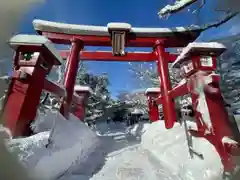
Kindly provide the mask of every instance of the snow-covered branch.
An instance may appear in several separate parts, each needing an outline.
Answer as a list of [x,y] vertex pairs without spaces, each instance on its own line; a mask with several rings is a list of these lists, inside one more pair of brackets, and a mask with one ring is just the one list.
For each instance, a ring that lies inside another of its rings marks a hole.
[[[235,6],[239,6],[236,4],[240,2],[236,0],[233,0],[230,2],[231,1],[227,2],[223,1],[223,2],[216,3],[216,6],[222,6],[221,9],[221,11],[225,13],[226,15],[223,19],[218,21],[215,23],[207,24],[202,27],[202,31],[204,31],[208,29],[213,27],[217,27],[227,22],[239,14],[240,9],[234,8],[234,4]],[[159,17],[162,18],[170,15],[171,14],[176,13],[187,7],[192,4],[196,2],[198,0],[176,0],[174,4],[170,5],[170,4],[167,5],[158,12]],[[202,1],[200,7],[194,11],[192,12],[194,13],[198,11],[205,5],[205,1],[207,0],[200,0]],[[219,4],[221,5],[218,5]]]
[[167,16],[173,13],[179,12],[180,11],[190,5],[197,1],[198,0],[176,0],[174,4],[171,5],[167,5],[158,12],[159,17],[162,18]]

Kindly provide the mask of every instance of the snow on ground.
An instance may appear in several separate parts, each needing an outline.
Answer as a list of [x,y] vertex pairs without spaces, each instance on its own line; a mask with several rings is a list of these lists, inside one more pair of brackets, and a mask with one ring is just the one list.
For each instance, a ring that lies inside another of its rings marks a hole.
[[125,179],[130,180],[134,179],[143,180],[150,180],[167,179],[172,180],[178,178],[170,174],[172,173],[163,167],[159,161],[154,158],[148,150],[142,148],[141,143],[141,137],[145,130],[146,131],[149,124],[141,123],[135,125],[127,128],[126,129],[125,125],[120,123],[116,124],[113,123],[108,125],[112,128],[110,129],[107,128],[107,133],[102,132],[105,130],[104,123],[100,123],[96,128],[98,132],[101,131],[101,138],[107,137],[111,136],[114,140],[113,146],[109,149],[109,153],[106,157],[106,161],[104,165],[99,172],[94,175],[90,180],[125,180]]
[[[147,132],[143,134],[142,139],[142,144],[143,148],[147,149],[162,163],[174,174],[184,180],[199,180],[221,179],[222,173],[222,165],[220,159],[213,146],[206,140],[202,138],[193,138],[193,148],[196,153],[202,154],[204,159],[201,159],[200,156],[195,155],[193,159],[190,159],[186,138],[184,130],[180,125],[181,124],[176,124],[173,129],[167,131],[164,127],[164,121],[159,121],[150,125],[150,126]],[[190,121],[188,124],[192,124]]]
[[46,154],[46,150],[45,146],[47,145],[49,136],[49,132],[43,132],[29,137],[24,138],[14,139],[13,139],[8,142],[8,148],[9,148],[11,152],[13,152],[17,154],[20,161],[27,169],[30,169],[36,165],[40,157],[44,155],[45,152]]
[[47,120],[54,122],[54,125],[49,127],[50,131],[41,132],[33,136],[29,137],[10,140],[8,143],[8,147],[12,152],[17,153],[21,162],[29,171],[31,176],[35,176],[36,179],[52,180],[66,177],[70,174],[80,174],[85,177],[91,176],[99,164],[96,162],[100,162],[104,161],[104,152],[101,148],[100,141],[96,134],[89,129],[84,123],[78,120],[75,116],[71,115],[68,121],[58,113],[49,112],[45,117],[45,121],[42,118],[42,124],[46,122],[50,124]]
[[[156,180],[160,179],[173,180],[220,180],[222,176],[222,166],[219,158],[212,145],[203,139],[193,138],[194,150],[198,153],[204,154],[203,155],[204,160],[197,156],[194,157],[194,159],[190,159],[184,130],[178,123],[172,130],[166,130],[163,121],[159,121],[151,124],[138,124],[128,128],[122,133],[118,132],[115,139],[115,147],[119,142],[119,138],[116,138],[117,137],[121,136],[122,147],[121,149],[108,154],[106,158],[106,162],[102,169],[90,179],[93,180],[102,180],[100,179],[113,180],[117,179],[121,180],[125,179],[129,180],[136,179]],[[129,142],[124,144],[124,141]],[[128,138],[134,136],[135,138]],[[111,134],[115,134],[112,131]],[[139,135],[141,139],[138,139]]]
[[[172,130],[166,130],[163,121],[151,123],[141,123],[128,127],[122,123],[109,123],[101,122],[97,124],[94,130],[90,130],[86,125],[73,116],[67,121],[58,113],[49,112],[47,115],[40,115],[37,121],[33,124],[34,130],[37,134],[31,137],[9,140],[8,145],[11,151],[18,153],[22,164],[26,167],[40,179],[46,179],[53,180],[57,179],[64,180],[132,180],[160,180],[220,180],[222,176],[222,166],[219,158],[212,145],[202,138],[193,138],[193,146],[195,151],[203,155],[203,159],[196,155],[193,159],[190,159],[188,151],[184,129],[177,123]],[[51,140],[49,145],[49,139]],[[193,125],[189,122],[187,123]]]

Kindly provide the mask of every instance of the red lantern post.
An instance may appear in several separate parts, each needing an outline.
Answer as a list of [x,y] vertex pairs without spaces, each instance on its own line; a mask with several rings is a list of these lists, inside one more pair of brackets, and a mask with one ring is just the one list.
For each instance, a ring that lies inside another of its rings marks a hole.
[[158,121],[160,117],[159,116],[159,112],[158,105],[155,100],[158,96],[159,97],[161,90],[160,92],[160,88],[148,88],[145,93],[147,97],[148,103],[148,109],[149,119],[154,122],[154,121]]
[[2,110],[1,119],[3,119],[5,126],[11,130],[13,136],[26,136],[30,134],[30,125],[31,121],[35,118],[40,99],[41,93],[44,87],[44,83],[46,76],[51,70],[53,65],[60,65],[61,58],[58,54],[49,40],[42,36],[34,35],[16,35],[10,40],[9,44],[15,51],[13,75],[7,94],[4,106]]
[[85,117],[85,113],[86,105],[88,99],[91,94],[93,94],[93,92],[91,88],[87,86],[83,86],[75,85],[74,89],[75,93],[79,96],[81,100],[80,101],[75,103],[75,105],[74,109],[73,114],[81,120],[83,121]]
[[199,130],[189,130],[194,136],[206,138],[209,142],[213,144],[221,159],[224,166],[225,173],[226,172],[234,171],[233,170],[235,166],[230,156],[239,152],[239,146],[238,142],[234,138],[233,130],[231,126],[227,110],[226,111],[224,100],[221,94],[219,84],[220,76],[214,73],[216,69],[216,60],[218,56],[226,50],[225,46],[221,44],[212,42],[213,43],[191,43],[186,47],[173,65],[173,67],[178,67],[182,70],[182,74],[187,80],[187,84],[188,90],[192,97],[193,107],[195,113],[196,123]]

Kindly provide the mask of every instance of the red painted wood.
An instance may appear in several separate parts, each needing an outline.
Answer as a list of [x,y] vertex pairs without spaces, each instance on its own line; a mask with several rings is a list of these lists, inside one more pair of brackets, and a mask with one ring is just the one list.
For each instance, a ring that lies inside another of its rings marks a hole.
[[[151,62],[156,61],[156,56],[154,53],[150,52],[127,52],[126,56],[113,56],[111,51],[83,51],[79,53],[79,59],[80,59],[84,61],[113,61],[132,62]],[[177,54],[169,54],[171,53],[166,52],[166,59],[167,59],[169,63],[171,63],[175,61],[177,57]],[[61,57],[65,60],[69,57],[70,53],[70,51],[68,50],[61,50],[60,53]]]
[[[84,35],[67,34],[61,33],[45,32],[37,31],[41,34],[45,36],[49,39],[54,43],[59,44],[71,44],[71,40],[75,38],[80,40],[83,41],[85,46],[111,46],[111,37],[109,36],[98,36],[88,35],[82,36]],[[165,46],[166,48],[171,47],[182,47],[187,46],[188,43],[193,41],[198,37],[192,37],[188,35],[183,35],[179,36],[171,36],[163,38],[147,37],[140,37],[128,36],[128,41],[126,42],[126,46],[129,47],[154,47],[156,41],[159,40],[166,40]]]
[[173,99],[169,96],[169,92],[171,89],[171,83],[169,78],[168,67],[168,62],[165,56],[165,53],[164,44],[161,43],[163,42],[158,41],[155,48],[155,52],[157,59],[157,68],[161,81],[160,86],[162,98],[163,106],[163,110],[165,125],[166,128],[169,129],[173,127],[175,122],[176,122],[176,118],[175,105]]
[[80,51],[83,47],[83,42],[77,39],[72,39],[72,46],[70,55],[68,59],[68,63],[64,79],[64,85],[66,89],[66,96],[64,100],[64,102],[61,106],[60,111],[67,119],[69,114],[72,100],[72,95],[73,97],[75,83],[79,64],[78,57]]

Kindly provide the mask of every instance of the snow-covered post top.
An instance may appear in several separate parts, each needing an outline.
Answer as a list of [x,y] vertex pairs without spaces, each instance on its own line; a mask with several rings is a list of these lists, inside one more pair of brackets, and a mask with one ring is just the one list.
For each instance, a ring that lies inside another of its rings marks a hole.
[[120,22],[122,23],[118,22],[120,23],[114,22],[110,23],[108,23],[107,26],[109,31],[114,31],[118,30],[123,31],[130,31],[132,27],[131,25],[127,23],[124,23]]
[[85,104],[87,100],[88,97],[92,94],[93,94],[93,90],[88,86],[85,86],[75,85],[74,90],[76,94],[80,96],[81,100],[82,100],[80,104]]
[[155,102],[154,99],[155,99],[159,96],[161,91],[160,88],[149,88],[147,89],[146,89],[145,93],[147,97],[148,101],[148,105],[149,111],[148,110],[149,115],[149,119],[154,122],[154,121],[158,121],[160,119],[159,116],[159,111],[158,106]]
[[160,91],[161,92],[160,88],[154,87],[156,88],[147,88],[145,92],[145,93],[147,96],[151,95],[149,96],[154,95],[159,95]]
[[153,99],[158,97],[159,96],[161,91],[160,88],[155,87],[153,88],[147,88],[145,92],[145,96],[146,95],[149,102],[150,104],[150,101],[153,101]]

